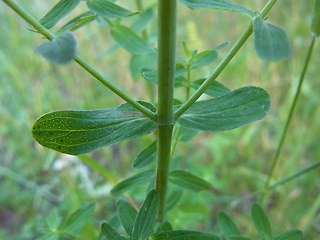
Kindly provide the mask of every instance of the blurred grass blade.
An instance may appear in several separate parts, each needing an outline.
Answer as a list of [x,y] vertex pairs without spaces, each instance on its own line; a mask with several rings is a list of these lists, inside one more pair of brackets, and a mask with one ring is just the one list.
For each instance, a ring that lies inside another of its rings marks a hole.
[[111,193],[114,195],[118,195],[138,186],[146,184],[155,177],[155,175],[154,170],[151,169],[132,176],[128,178],[127,178],[116,185],[111,189]]
[[[228,93],[231,92],[229,89],[219,82],[218,81],[214,81],[210,86],[204,93],[210,96],[214,97],[218,97]],[[199,79],[193,82],[192,81],[191,87],[195,89],[196,90],[199,88],[206,79]]]
[[93,212],[95,208],[95,203],[87,203],[77,210],[68,218],[66,222],[59,226],[59,230],[71,234],[79,234]]
[[[33,137],[43,146],[60,152],[75,155],[90,152],[117,142],[149,134],[156,128],[157,124],[142,116],[142,114],[127,103],[114,108],[98,110],[94,110],[76,111],[72,110],[58,111],[46,114],[37,119],[32,130]],[[145,102],[140,102],[153,111],[155,106]]]
[[213,50],[208,50],[203,52],[202,52],[193,57],[189,60],[191,67],[191,69],[194,69],[202,67],[213,64],[218,58],[218,54],[217,51]]
[[103,236],[104,236],[106,240],[118,240],[120,235],[119,235],[113,227],[109,224],[105,222],[105,223],[102,224],[101,228],[101,232]]
[[134,222],[138,212],[137,211],[134,207],[130,205],[131,204],[124,200],[119,200],[117,203],[117,213],[122,225],[127,233],[130,235],[128,236],[132,236],[132,231],[134,226]]
[[174,184],[182,188],[190,190],[196,192],[204,190],[215,190],[215,189],[212,184],[208,182],[203,179],[196,176],[189,172],[181,170],[174,170],[169,173],[169,181]]
[[289,230],[283,233],[276,236],[274,236],[273,240],[301,240],[303,236],[303,234],[301,230],[297,229],[292,229],[290,230]]
[[186,6],[191,9],[212,9],[221,10],[234,11],[242,13],[247,15],[251,17],[252,16],[254,15],[254,11],[248,9],[236,3],[226,0],[180,0],[180,2]]
[[149,165],[150,164],[156,160],[156,154],[157,142],[155,141],[149,145],[142,151],[140,152],[134,160],[133,163],[133,167],[138,168],[142,168]]
[[[197,102],[190,107],[176,122],[187,128],[188,128],[206,131],[224,131],[239,127],[260,119],[266,115],[270,105],[270,98],[268,93],[260,88],[251,86],[249,87],[244,87],[231,92],[216,98]],[[178,104],[175,108],[179,108]]]
[[57,24],[57,23],[60,20],[73,10],[80,2],[80,0],[61,0],[51,9],[50,9],[48,13],[40,19],[40,23],[45,27],[48,29],[50,29]]
[[255,17],[253,24],[254,47],[258,56],[262,59],[270,61],[274,61],[286,59],[290,58],[292,54],[291,45],[287,36],[285,32],[281,29],[277,27],[270,24],[265,23],[264,20],[259,17]]
[[123,17],[132,14],[132,11],[129,10],[121,7],[115,4],[110,1],[106,0],[87,0],[87,4],[88,8],[99,15],[99,16],[109,18],[107,19],[112,19],[120,17]]
[[42,44],[36,47],[35,50],[38,54],[45,58],[48,61],[52,63],[59,64],[65,64],[69,62],[76,56],[77,48],[77,42],[75,37],[73,33],[69,31],[67,31],[62,33],[50,41]]
[[229,240],[232,235],[238,235],[240,234],[238,229],[237,228],[235,224],[229,215],[228,215],[224,212],[219,212],[218,217],[218,224],[221,231],[224,237]]
[[[58,30],[58,33],[65,31],[65,30],[69,30],[73,31],[80,28],[81,27],[97,18],[97,15],[91,11],[87,11],[79,15],[71,20],[63,26]],[[82,22],[86,21],[85,22],[85,23]]]
[[168,231],[154,234],[153,236],[152,234],[152,240],[219,240],[221,239],[217,236],[209,233],[203,232],[194,231],[184,230],[174,230],[172,231]]
[[114,39],[124,48],[129,52],[133,54],[145,54],[153,52],[155,52],[155,49],[150,45],[136,33],[131,29],[125,26],[121,25],[116,25],[111,27],[111,34]]
[[311,30],[313,34],[317,37],[319,37],[320,33],[320,1],[318,0],[316,0],[315,4],[314,9],[311,25]]
[[254,223],[255,227],[258,232],[260,236],[263,240],[270,240],[266,238],[268,238],[272,239],[272,232],[270,224],[268,219],[263,209],[258,203],[254,203],[252,206],[251,211],[251,216]]
[[151,190],[148,194],[142,206],[139,211],[134,224],[133,232],[132,236],[132,240],[146,240],[152,232],[153,230],[153,225],[156,218],[157,211],[159,202],[159,193],[155,190]]

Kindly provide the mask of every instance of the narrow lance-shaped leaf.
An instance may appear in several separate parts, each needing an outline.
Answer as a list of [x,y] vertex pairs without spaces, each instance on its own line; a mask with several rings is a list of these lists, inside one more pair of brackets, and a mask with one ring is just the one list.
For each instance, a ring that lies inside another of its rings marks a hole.
[[115,229],[109,224],[105,222],[105,223],[102,224],[101,228],[101,232],[105,238],[107,240],[118,240],[120,236],[119,233],[117,233]]
[[213,50],[209,50],[202,52],[193,57],[189,60],[191,68],[192,69],[203,67],[214,63],[218,58],[218,54],[217,51]]
[[[230,92],[231,92],[229,89],[219,82],[218,81],[214,81],[205,92],[205,94],[206,94],[213,97],[218,97]],[[192,81],[191,87],[195,89],[197,89],[202,85],[205,80],[206,79],[199,79],[193,82]]]
[[114,39],[124,48],[129,52],[133,54],[145,54],[150,53],[155,51],[153,47],[136,33],[131,29],[125,26],[121,25],[116,25],[111,27],[111,34]]
[[290,58],[292,54],[291,47],[289,40],[285,32],[281,29],[273,25],[265,23],[264,20],[259,17],[255,17],[253,24],[254,47],[258,56],[262,59],[270,61],[275,61]]
[[77,42],[75,37],[73,33],[69,31],[67,31],[62,33],[50,41],[42,44],[36,47],[35,50],[38,54],[45,58],[48,61],[52,63],[61,64],[65,64],[69,62],[76,56],[77,48]]
[[311,25],[311,30],[314,35],[318,37],[319,37],[320,33],[320,1],[318,0],[316,0],[315,4],[314,9]]
[[172,209],[179,204],[183,196],[183,194],[184,190],[182,188],[173,186],[174,185],[170,185],[167,197],[166,208],[167,211]]
[[[32,129],[32,133],[35,140],[45,147],[64,153],[75,155],[90,152],[109,145],[115,143],[128,139],[141,136],[146,135],[153,131],[158,126],[154,122],[142,116],[142,114],[127,103],[114,108],[98,110],[76,111],[72,110],[58,111],[46,114],[37,119]],[[140,102],[151,110],[155,111],[155,107],[151,103]]]
[[80,0],[60,0],[53,8],[49,10],[49,11],[45,16],[40,19],[40,23],[45,27],[48,29],[50,29],[54,26],[55,26],[58,21],[64,17],[74,9],[80,2]]
[[217,236],[209,233],[203,232],[194,231],[182,230],[172,230],[174,231],[170,231],[158,233],[152,235],[152,240],[219,240],[221,239]]
[[153,7],[151,7],[146,9],[138,15],[137,19],[131,24],[131,28],[134,32],[139,33],[146,29],[146,28],[150,22],[153,18],[154,12]]
[[[185,127],[199,130],[216,132],[217,131],[224,131],[239,127],[260,119],[266,115],[270,105],[270,97],[266,91],[257,87],[243,87],[219,97],[212,99],[197,102],[190,107],[176,122]],[[177,109],[180,106],[176,106]]]
[[191,9],[214,9],[221,10],[234,11],[242,13],[250,16],[254,16],[254,12],[236,3],[226,0],[180,0],[180,2],[186,6]]
[[140,152],[134,160],[133,163],[133,167],[138,168],[142,168],[149,165],[150,164],[156,160],[156,152],[157,142],[155,141],[149,145],[141,152]]
[[251,212],[251,216],[254,223],[255,227],[259,234],[262,239],[265,239],[269,237],[271,240],[272,238],[272,232],[271,228],[270,223],[263,209],[259,204],[255,203],[252,205]]
[[69,30],[74,31],[84,26],[88,23],[96,19],[97,18],[97,14],[96,14],[91,11],[87,11],[87,12],[81,14],[71,20],[63,26],[58,30],[59,33],[65,31],[65,30]]
[[131,237],[135,219],[138,213],[136,209],[130,205],[127,201],[123,200],[119,200],[117,203],[117,210],[118,216],[120,220],[122,225],[127,233],[128,233]]
[[156,217],[159,201],[159,193],[155,190],[151,190],[148,194],[142,206],[139,211],[134,224],[133,232],[132,236],[132,240],[146,240],[153,230],[153,225]]
[[292,229],[287,231],[286,231],[281,234],[278,235],[273,238],[275,240],[301,240],[303,236],[303,232],[301,230],[297,229]]
[[155,176],[154,170],[150,169],[150,170],[145,171],[130,177],[124,180],[116,185],[111,189],[111,193],[114,195],[118,195],[129,190],[129,189],[149,183]]
[[219,227],[222,232],[223,236],[225,237],[229,240],[231,235],[238,235],[240,234],[239,231],[236,226],[232,219],[227,214],[223,212],[219,212],[218,217],[218,223]]
[[196,176],[189,172],[181,170],[174,170],[169,173],[169,181],[174,184],[182,188],[197,192],[197,191],[206,190],[215,190],[215,189],[212,184]]
[[99,16],[104,17],[111,19],[112,19],[125,16],[132,14],[133,13],[129,10],[121,7],[115,4],[108,0],[87,0],[87,4],[88,8],[99,15]]
[[95,207],[95,203],[87,203],[77,210],[68,218],[66,222],[59,226],[59,230],[72,234],[79,234],[93,212]]

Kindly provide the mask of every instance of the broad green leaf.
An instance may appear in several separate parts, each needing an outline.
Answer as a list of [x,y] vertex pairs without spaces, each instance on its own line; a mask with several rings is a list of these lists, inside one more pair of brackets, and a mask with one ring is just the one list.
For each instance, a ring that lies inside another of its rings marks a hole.
[[190,63],[191,69],[193,69],[198,68],[213,64],[218,58],[218,54],[217,51],[213,50],[209,50],[202,52],[193,57],[189,60],[191,64]]
[[156,160],[156,154],[157,142],[155,141],[149,145],[141,152],[140,152],[134,160],[133,163],[133,167],[138,168],[142,168],[149,165],[150,164]]
[[113,227],[109,224],[105,222],[105,223],[102,224],[101,228],[101,232],[105,238],[107,240],[118,240],[120,236]]
[[75,37],[73,33],[69,31],[67,31],[62,33],[50,41],[42,44],[36,47],[35,50],[38,54],[45,58],[48,61],[52,63],[61,64],[65,64],[69,62],[76,56],[77,48],[77,42]]
[[273,238],[275,240],[301,240],[303,236],[303,232],[301,230],[297,229],[293,229],[289,230],[278,235]]
[[153,19],[154,11],[153,7],[151,7],[144,10],[144,11],[139,14],[137,19],[130,25],[132,30],[137,33],[139,33],[146,29],[146,28],[152,19]]
[[138,186],[146,184],[154,178],[155,176],[154,170],[151,169],[140,173],[126,179],[122,181],[116,185],[111,189],[111,193],[114,195],[118,195]]
[[[218,97],[230,92],[232,92],[231,91],[218,81],[214,81],[205,92],[205,94],[206,94],[213,97]],[[202,84],[206,79],[200,79],[193,82],[192,81],[191,87],[197,90]]]
[[209,233],[203,232],[194,231],[184,230],[172,230],[174,231],[170,231],[153,234],[151,238],[153,240],[219,240],[221,239],[217,236]]
[[115,4],[110,1],[106,0],[87,0],[87,5],[90,10],[98,14],[99,16],[104,17],[111,19],[122,17],[132,14],[133,13],[129,10],[121,7]]
[[159,193],[155,190],[151,190],[148,194],[142,206],[139,211],[137,216],[135,220],[132,237],[132,240],[146,240],[153,230],[153,225],[156,217],[159,201]]
[[153,52],[155,52],[155,49],[150,45],[149,45],[147,41],[142,38],[136,33],[131,29],[125,26],[121,25],[116,25],[111,27],[111,34],[114,39],[124,48],[129,52],[133,54],[147,54]]
[[291,47],[289,40],[285,32],[281,29],[277,27],[270,24],[265,23],[264,20],[259,17],[255,17],[253,24],[254,47],[258,56],[262,59],[270,61],[275,61],[290,58],[292,54]]
[[250,17],[254,15],[254,11],[248,9],[236,3],[230,1],[224,0],[180,0],[180,2],[186,6],[191,9],[214,9],[221,10],[234,11],[242,13],[250,16]]
[[240,234],[239,231],[230,216],[223,212],[219,212],[218,217],[218,224],[223,236],[227,238],[228,240],[233,235],[238,235]]
[[93,212],[95,208],[95,203],[87,203],[77,210],[68,218],[66,222],[59,226],[59,230],[60,230],[67,233],[74,234],[79,234]]
[[123,200],[119,200],[117,203],[117,210],[118,216],[120,220],[122,225],[127,233],[128,233],[131,237],[135,219],[137,215],[137,210],[128,203],[127,201]]
[[86,11],[88,12],[83,13],[69,21],[68,23],[61,27],[58,31],[59,33],[65,31],[65,30],[69,30],[74,31],[84,26],[88,23],[96,19],[97,17],[98,16],[94,13],[90,11]]
[[162,222],[157,222],[158,226],[157,224],[155,228],[157,230],[154,232],[158,233],[162,232],[171,231],[173,230],[172,225],[171,226],[170,222],[166,221]]
[[[146,135],[153,131],[157,126],[157,124],[142,116],[142,114],[127,103],[114,108],[98,110],[75,111],[73,110],[58,111],[46,114],[37,119],[32,128],[32,133],[35,140],[45,147],[52,149],[59,152],[75,155],[90,152],[109,145],[128,139]],[[144,102],[140,102],[153,111],[156,109],[153,105]]]
[[[158,84],[158,71],[156,70],[146,70],[142,71],[142,76],[148,81],[154,84]],[[184,66],[180,64],[176,64],[175,78],[177,79],[178,78],[184,74],[184,73],[188,71]],[[178,87],[179,86],[179,82],[177,86],[174,87]]]
[[320,33],[320,1],[318,0],[316,0],[315,3],[313,15],[311,25],[311,30],[314,35],[318,37],[319,37]]
[[[185,127],[199,130],[216,132],[217,131],[224,131],[239,127],[260,119],[266,115],[270,105],[270,97],[266,91],[257,87],[243,87],[219,97],[207,100],[195,102],[176,122]],[[178,109],[179,105],[174,107]]]
[[255,226],[259,234],[262,239],[267,240],[266,237],[266,235],[272,239],[272,232],[270,224],[268,219],[263,209],[258,203],[254,203],[251,209],[251,216]]
[[176,187],[175,188],[172,184],[169,188],[166,204],[166,209],[167,211],[172,209],[177,206],[180,202],[183,196],[183,192],[184,190],[180,188]]
[[230,236],[230,240],[249,240],[251,239],[245,236],[237,235],[233,235],[235,236]]
[[157,54],[154,52],[152,52],[152,53],[140,55],[132,55],[131,59],[130,60],[130,68],[131,76],[134,81],[138,79],[141,75],[141,71],[144,69],[149,69],[154,67],[157,62]]
[[206,190],[210,190],[215,189],[212,184],[196,176],[189,172],[181,170],[174,170],[169,173],[169,181],[174,184],[182,188],[197,192],[197,191]]
[[48,29],[51,29],[54,25],[55,27],[56,23],[64,17],[74,9],[80,2],[80,0],[60,0],[53,8],[49,10],[50,11],[44,15],[40,20],[40,23],[45,27]]

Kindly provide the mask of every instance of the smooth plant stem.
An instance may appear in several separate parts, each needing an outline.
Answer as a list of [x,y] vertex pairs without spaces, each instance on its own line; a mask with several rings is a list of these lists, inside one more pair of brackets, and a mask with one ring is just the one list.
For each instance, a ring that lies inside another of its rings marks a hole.
[[[176,120],[186,111],[190,108],[203,93],[209,88],[213,81],[215,81],[217,78],[229,63],[251,35],[253,31],[253,22],[252,20],[247,28],[227,54],[212,73],[203,83],[197,90],[180,108],[176,110],[175,115],[175,120]],[[269,0],[268,2],[260,13],[261,17],[265,17],[266,15],[272,8],[277,1],[278,0]]]
[[269,172],[267,180],[265,184],[264,189],[262,196],[261,201],[263,201],[268,189],[269,189],[270,182],[271,180],[277,165],[279,161],[280,154],[282,150],[288,131],[297,104],[301,91],[302,86],[304,81],[307,70],[312,54],[315,43],[315,37],[313,37],[311,42],[309,48],[307,55],[302,72],[300,76],[299,82],[293,102],[291,106],[287,120],[282,134],[281,139],[275,154],[270,171]]
[[[155,121],[156,121],[156,114],[151,111],[138,102],[133,99],[115,85],[107,80],[103,77],[92,67],[80,57],[76,56],[73,60],[76,62],[96,79],[104,85],[121,98],[127,102],[146,116]],[[26,11],[17,4],[11,0],[3,0],[4,4],[5,3],[14,11],[27,22],[32,25],[35,29],[49,40],[53,39],[56,36],[39,23],[39,21],[32,16]]]
[[157,173],[156,182],[156,188],[160,196],[157,219],[161,222],[165,217],[165,208],[168,179],[169,165],[171,150],[172,131],[174,123],[173,104],[174,83],[175,67],[176,35],[176,26],[177,4],[177,0],[160,0],[158,3],[158,107],[157,118],[159,126],[158,129],[158,144],[157,148],[158,152]]

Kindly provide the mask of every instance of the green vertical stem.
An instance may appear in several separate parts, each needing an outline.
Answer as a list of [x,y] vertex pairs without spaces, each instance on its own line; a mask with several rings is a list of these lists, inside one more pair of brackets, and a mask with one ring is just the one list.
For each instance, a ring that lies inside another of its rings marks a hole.
[[268,175],[267,181],[266,181],[263,192],[261,198],[262,203],[268,191],[271,179],[274,173],[276,167],[279,161],[280,154],[282,150],[287,134],[294,113],[300,94],[303,82],[304,82],[305,76],[312,54],[315,43],[315,37],[313,37],[311,42],[309,48],[307,55],[302,72],[300,76],[299,82],[293,102],[286,122],[285,127],[282,134],[280,142],[276,151],[276,153],[272,162],[272,165]]
[[158,152],[157,175],[156,180],[156,188],[160,195],[160,199],[158,211],[158,221],[163,221],[165,218],[165,207],[168,179],[172,132],[174,123],[173,106],[174,81],[175,69],[176,32],[176,24],[177,4],[176,0],[159,0],[158,3],[158,108],[157,117],[159,126],[158,129],[158,144],[157,148]]

